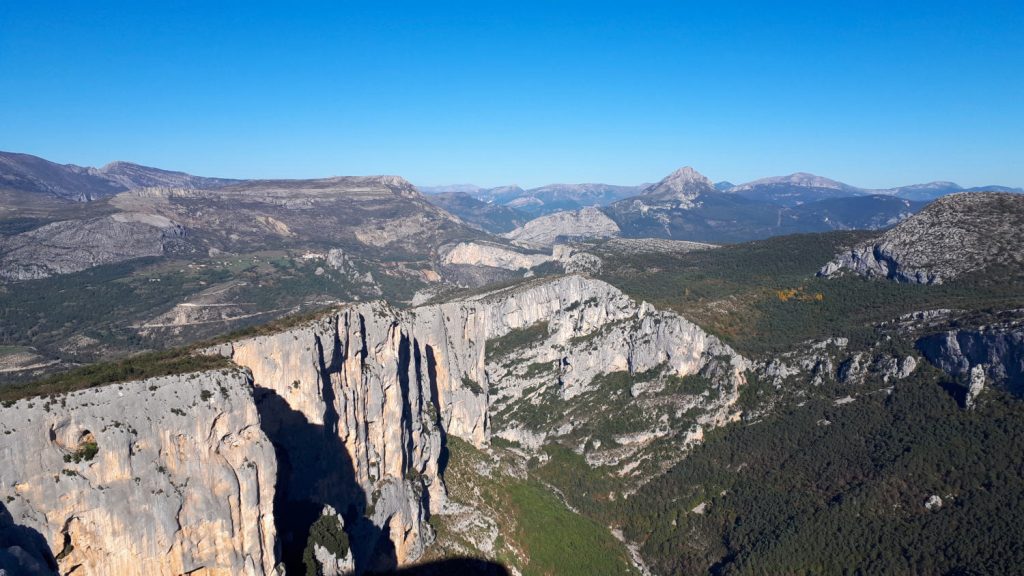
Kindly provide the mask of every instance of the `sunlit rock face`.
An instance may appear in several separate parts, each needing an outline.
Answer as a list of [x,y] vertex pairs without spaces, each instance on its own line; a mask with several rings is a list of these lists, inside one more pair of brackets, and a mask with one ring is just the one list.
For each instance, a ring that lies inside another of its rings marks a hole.
[[277,467],[272,445],[262,430],[247,374],[237,370],[224,370],[111,385],[55,397],[22,400],[0,410],[0,493],[15,525],[38,532],[45,540],[62,574],[117,575],[174,575],[186,573],[263,575],[273,573],[275,565],[275,529],[272,505]]
[[[542,338],[504,351],[508,357],[556,364],[560,398],[569,401],[592,390],[598,377],[615,372],[642,373],[657,369],[667,377],[705,374],[722,384],[722,393],[706,403],[700,426],[716,426],[729,419],[747,361],[685,319],[636,302],[607,283],[571,274],[400,311],[382,302],[349,305],[276,333],[235,340],[206,350],[230,358],[239,367],[111,385],[47,399],[22,400],[0,410],[0,497],[5,497],[14,523],[38,531],[62,573],[78,566],[89,574],[274,574],[280,565],[301,566],[308,546],[325,570],[349,565],[358,572],[388,570],[420,559],[435,537],[427,518],[442,511],[448,499],[443,479],[449,434],[483,448],[490,442],[493,401],[519,398],[532,380],[489,359],[488,349],[517,331],[532,330]],[[324,514],[336,515],[350,547],[337,557],[307,541],[311,525]],[[630,445],[646,444],[654,435],[623,440]],[[701,427],[684,433],[699,441]]]
[[[252,371],[265,429],[276,446],[282,469],[276,500],[289,517],[281,520],[301,530],[319,516],[324,506],[330,506],[343,516],[351,538],[357,568],[386,569],[418,559],[434,536],[426,520],[431,510],[438,510],[446,498],[441,476],[442,436],[437,424],[439,415],[431,398],[424,351],[394,310],[381,302],[350,307],[304,326],[273,335],[242,340],[225,346],[222,352]],[[288,540],[292,530],[282,533],[285,554],[301,550],[305,542]]]

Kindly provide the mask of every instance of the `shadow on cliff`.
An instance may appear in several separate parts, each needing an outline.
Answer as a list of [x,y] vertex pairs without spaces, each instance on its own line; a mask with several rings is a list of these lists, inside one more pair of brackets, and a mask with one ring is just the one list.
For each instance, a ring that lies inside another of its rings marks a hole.
[[41,533],[29,527],[15,524],[11,515],[4,504],[0,501],[0,574],[6,574],[30,576],[54,575],[58,573],[58,565],[46,540]]
[[510,576],[511,572],[501,564],[484,560],[471,558],[454,558],[432,562],[429,562],[396,570],[384,572],[375,572],[374,575],[421,576],[477,575],[484,576]]
[[303,556],[311,526],[321,515],[325,505],[329,505],[343,516],[357,573],[387,571],[397,565],[395,551],[389,537],[367,517],[367,500],[365,492],[358,484],[352,460],[338,435],[339,416],[335,407],[335,391],[329,375],[337,368],[321,366],[323,380],[322,395],[326,408],[323,425],[309,422],[301,412],[292,409],[284,399],[273,390],[256,387],[255,398],[264,429],[274,447],[278,463],[278,472],[274,502],[275,525],[282,548],[282,558],[288,574],[306,574]]
[[[441,441],[441,450],[438,461],[438,474],[443,477],[447,467],[450,452],[448,446],[446,429],[443,421],[437,378],[437,360],[432,346],[426,344],[424,348],[430,397],[435,419],[435,424],[439,432]],[[422,360],[420,355],[418,342],[414,347],[417,374],[422,374],[421,364]]]

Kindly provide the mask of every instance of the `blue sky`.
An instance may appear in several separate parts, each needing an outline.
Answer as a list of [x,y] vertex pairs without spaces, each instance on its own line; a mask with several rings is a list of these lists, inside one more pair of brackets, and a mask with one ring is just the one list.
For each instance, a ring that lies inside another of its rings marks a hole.
[[400,174],[419,184],[470,182],[484,185],[595,181],[626,184],[656,180],[681,165],[692,165],[713,179],[739,181],[806,170],[862,186],[881,187],[933,180],[1024,186],[1024,2],[844,2],[597,2],[198,2],[69,2],[0,1],[0,150],[28,152],[61,162],[97,166],[117,159],[218,177],[313,177],[342,174]]

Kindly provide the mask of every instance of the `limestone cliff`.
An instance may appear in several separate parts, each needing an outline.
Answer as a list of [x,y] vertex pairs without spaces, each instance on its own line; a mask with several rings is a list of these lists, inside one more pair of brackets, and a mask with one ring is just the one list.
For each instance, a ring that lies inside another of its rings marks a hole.
[[355,305],[285,332],[242,340],[224,346],[221,351],[252,372],[265,428],[276,447],[282,470],[277,499],[281,512],[286,561],[306,544],[300,533],[329,506],[343,514],[358,569],[388,569],[416,560],[434,537],[426,518],[444,503],[445,492],[441,476],[442,435],[429,386],[429,355],[397,311],[382,303]]
[[[417,561],[435,537],[427,518],[445,510],[447,495],[443,479],[449,434],[483,448],[490,442],[493,415],[501,413],[501,434],[529,446],[552,436],[576,435],[588,448],[588,461],[623,465],[622,473],[640,474],[630,457],[677,435],[684,444],[700,440],[704,430],[735,418],[734,405],[749,362],[684,318],[636,302],[609,284],[577,275],[543,279],[402,311],[381,302],[352,304],[282,331],[228,342],[212,349],[246,369],[172,377],[96,388],[49,400],[22,400],[0,413],[0,497],[7,497],[15,523],[40,531],[65,573],[79,565],[86,574],[179,574],[202,569],[211,574],[271,574],[278,562],[300,569],[314,556],[325,572],[349,565],[358,572],[387,570]],[[622,402],[641,413],[632,424],[609,436],[593,418],[614,418]],[[523,414],[538,403],[537,386],[554,393],[550,422],[529,421]],[[325,516],[345,534],[317,534],[325,540],[347,543],[336,555],[312,537],[311,526]],[[606,397],[605,380],[623,374],[633,384]],[[679,395],[680,377],[706,379]]]
[[213,575],[268,575],[275,571],[275,530],[272,506],[276,468],[272,446],[261,429],[248,375],[234,369],[111,385],[51,398],[25,399],[0,409],[0,494],[16,525],[38,532],[45,538],[62,574],[113,575],[171,575],[199,573]]
[[480,266],[486,266],[511,270],[528,269],[551,260],[551,257],[543,254],[526,254],[500,245],[469,242],[463,242],[445,249],[441,262],[448,265],[457,264]]

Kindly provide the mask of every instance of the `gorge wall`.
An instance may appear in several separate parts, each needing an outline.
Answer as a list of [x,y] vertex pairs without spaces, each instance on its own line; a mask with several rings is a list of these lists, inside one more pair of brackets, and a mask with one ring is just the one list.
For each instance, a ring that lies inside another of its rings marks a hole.
[[[26,399],[0,409],[0,496],[16,525],[39,532],[63,574],[276,574],[280,564],[301,572],[312,553],[327,574],[387,570],[419,560],[435,537],[428,517],[443,512],[447,499],[444,477],[449,434],[482,448],[490,442],[493,395],[507,406],[521,400],[533,376],[521,374],[528,362],[558,365],[552,379],[563,402],[594,391],[599,376],[616,372],[659,374],[669,377],[702,374],[718,382],[722,392],[706,401],[694,396],[685,402],[704,411],[697,428],[679,432],[699,440],[701,426],[717,426],[734,417],[732,406],[748,362],[683,318],[636,302],[605,282],[570,274],[400,311],[382,302],[353,304],[275,333],[239,339],[205,350],[229,358],[240,367],[100,387],[54,397]],[[523,331],[542,333],[542,339],[505,352],[511,363],[498,363],[488,349]],[[313,525],[337,525],[342,549],[332,552],[315,540]],[[652,383],[629,392],[643,400]]]
[[173,575],[198,572],[211,575],[271,575],[275,566],[275,535],[273,501],[276,462],[271,444],[262,430],[247,374],[233,369],[92,388],[58,397],[25,399],[0,409],[0,496],[15,525],[38,532],[47,542],[61,574],[116,575]]

